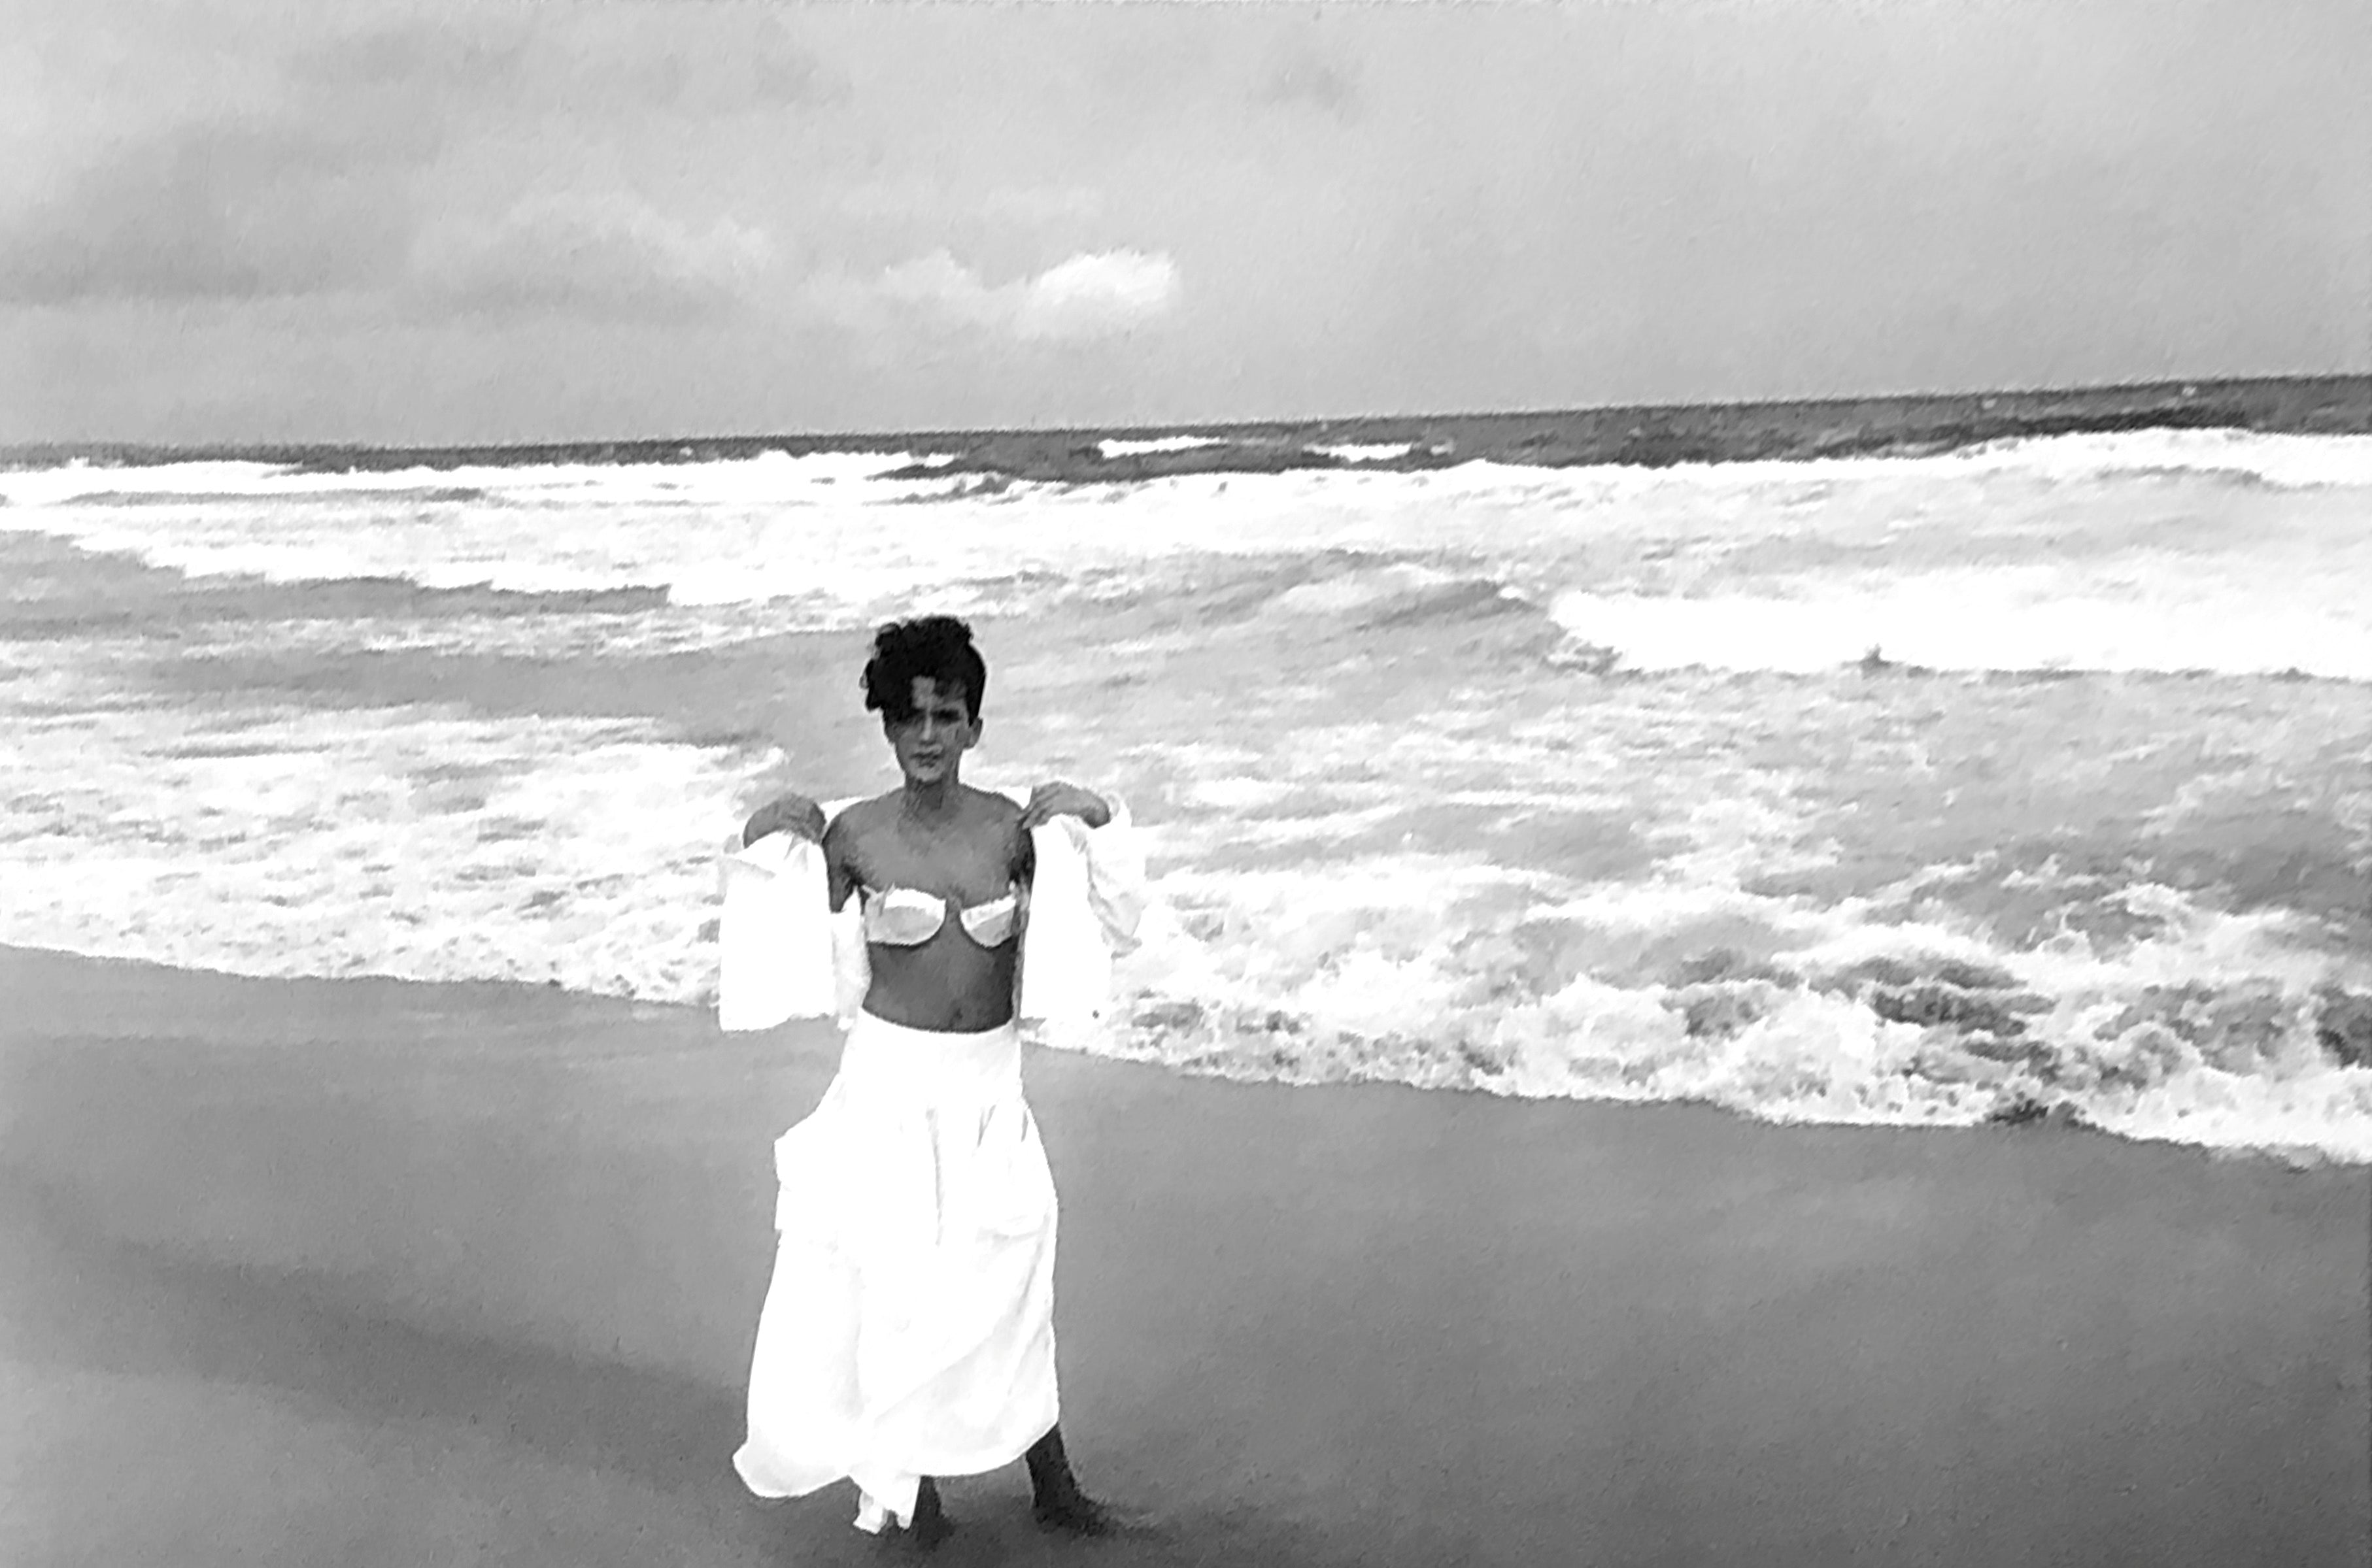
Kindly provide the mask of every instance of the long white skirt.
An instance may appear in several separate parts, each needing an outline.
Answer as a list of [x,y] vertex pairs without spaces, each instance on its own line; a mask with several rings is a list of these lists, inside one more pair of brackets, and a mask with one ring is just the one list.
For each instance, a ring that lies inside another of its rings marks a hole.
[[776,1142],[778,1259],[759,1320],[749,1388],[747,1440],[733,1460],[746,1486],[762,1498],[805,1495],[846,1476],[860,1486],[859,1528],[878,1531],[890,1516],[910,1524],[921,1477],[974,1474],[1012,1463],[1058,1421],[1052,1307],[1058,1204],[1041,1142],[1022,1094],[1019,1035],[1013,1025],[977,1034],[914,1030],[859,1012],[847,1035],[838,1073],[816,1109]]

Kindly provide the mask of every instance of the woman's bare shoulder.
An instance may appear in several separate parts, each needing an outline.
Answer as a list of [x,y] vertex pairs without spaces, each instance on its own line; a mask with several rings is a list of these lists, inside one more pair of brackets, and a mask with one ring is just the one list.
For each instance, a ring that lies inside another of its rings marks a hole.
[[992,791],[974,791],[982,838],[989,849],[1007,869],[1007,873],[1027,880],[1034,874],[1034,843],[1021,826],[1023,807],[1003,794]]
[[883,807],[891,797],[883,796],[852,801],[843,807],[827,822],[824,842],[828,849],[838,847],[843,850],[878,833],[886,821]]
[[966,785],[965,790],[971,807],[982,814],[982,819],[1004,826],[1018,820],[1022,813],[1022,807],[1002,792]]

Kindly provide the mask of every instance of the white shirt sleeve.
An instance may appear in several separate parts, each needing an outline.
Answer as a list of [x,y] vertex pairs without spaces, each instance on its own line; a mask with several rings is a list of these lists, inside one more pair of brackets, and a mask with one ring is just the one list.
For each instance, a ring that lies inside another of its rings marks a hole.
[[1134,951],[1147,897],[1145,857],[1140,836],[1135,830],[1125,801],[1117,792],[1101,792],[1112,813],[1102,828],[1091,828],[1075,817],[1055,819],[1084,855],[1087,871],[1086,894],[1099,923],[1106,943],[1116,956]]
[[1103,827],[1092,829],[1075,817],[1059,816],[1033,831],[1036,858],[1028,929],[1024,938],[1019,1013],[1024,1019],[1072,1027],[1086,1026],[1103,1016],[1110,1003],[1113,956],[1132,950],[1146,900],[1143,852],[1123,800],[1107,793],[1113,816]]
[[[837,915],[831,912],[822,846],[787,832],[772,833],[745,847],[737,831],[725,845],[723,906],[719,922],[718,1019],[721,1029],[737,1032],[772,1028],[794,1017],[854,1016],[869,987],[869,958],[863,940],[860,900],[853,896]],[[826,804],[827,819],[836,818],[855,798]]]
[[727,1031],[764,1030],[794,1017],[822,1016],[834,1011],[834,952],[821,846],[786,833],[773,833],[743,847],[737,833],[725,848],[723,905],[719,922],[718,1021]]

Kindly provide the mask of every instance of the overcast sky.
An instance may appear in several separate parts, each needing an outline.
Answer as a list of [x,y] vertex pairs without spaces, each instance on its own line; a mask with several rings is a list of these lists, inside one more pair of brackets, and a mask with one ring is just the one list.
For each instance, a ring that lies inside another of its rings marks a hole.
[[137,4],[0,1],[0,440],[492,440],[1300,417],[1983,388],[2372,368],[2372,7],[2360,0],[2093,0],[1339,6],[799,6],[702,0],[650,5]]

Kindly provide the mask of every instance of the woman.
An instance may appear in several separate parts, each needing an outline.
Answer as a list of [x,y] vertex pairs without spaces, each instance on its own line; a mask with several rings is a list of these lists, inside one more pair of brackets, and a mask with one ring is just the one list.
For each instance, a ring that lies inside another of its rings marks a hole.
[[744,1482],[761,1497],[800,1496],[847,1475],[860,1486],[859,1527],[878,1532],[893,1517],[927,1548],[950,1531],[933,1475],[974,1474],[1025,1458],[1041,1525],[1090,1535],[1113,1529],[1114,1515],[1083,1493],[1068,1467],[1058,1425],[1051,1301],[1057,1204],[1042,1146],[1021,1092],[1017,1016],[1030,899],[1043,831],[1066,816],[1090,829],[1048,843],[1084,849],[1089,898],[1110,939],[1126,942],[1141,902],[1141,875],[1106,836],[1126,831],[1109,800],[1067,784],[1041,784],[1025,805],[960,783],[961,758],[980,741],[986,669],[964,622],[942,615],[883,626],[863,675],[867,710],[878,710],[903,779],[899,790],[849,805],[827,824],[821,806],[796,794],[768,804],[748,820],[744,846],[779,831],[820,845],[828,906],[837,915],[857,901],[860,1007],[851,1016],[839,1072],[817,1109],[777,1144],[779,1250],[752,1356],[748,1440],[734,1459]]

